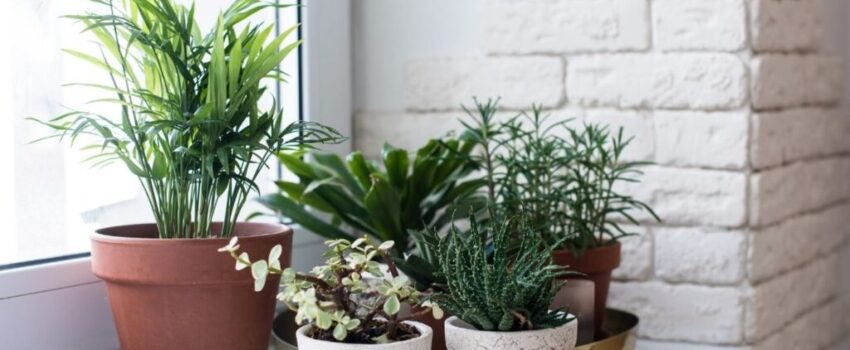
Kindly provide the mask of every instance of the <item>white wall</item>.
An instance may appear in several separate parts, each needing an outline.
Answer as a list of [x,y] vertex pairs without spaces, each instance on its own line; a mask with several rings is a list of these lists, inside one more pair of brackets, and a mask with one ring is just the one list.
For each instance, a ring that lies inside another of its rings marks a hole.
[[656,207],[665,222],[647,225],[642,236],[625,241],[624,259],[611,293],[612,305],[636,311],[642,318],[641,349],[819,349],[834,346],[850,328],[841,322],[850,302],[839,291],[840,251],[847,235],[850,192],[850,115],[844,106],[850,95],[841,87],[850,75],[841,72],[841,56],[849,55],[850,4],[841,0],[572,0],[380,1],[367,0],[354,2],[355,147],[375,156],[384,139],[403,147],[414,147],[457,126],[461,103],[469,103],[472,97],[502,96],[503,106],[515,110],[542,102],[555,117],[609,123],[638,138],[629,157],[659,164],[648,169],[643,185],[630,189]]

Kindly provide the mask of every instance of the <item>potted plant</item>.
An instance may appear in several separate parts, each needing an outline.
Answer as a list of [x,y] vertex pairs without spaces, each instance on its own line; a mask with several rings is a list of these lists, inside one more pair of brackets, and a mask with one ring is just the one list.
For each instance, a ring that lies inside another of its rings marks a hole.
[[[344,161],[336,154],[320,151],[298,152],[283,152],[278,155],[281,164],[298,177],[297,181],[276,181],[281,192],[262,196],[259,201],[277,214],[286,216],[299,225],[329,239],[354,239],[363,234],[382,241],[391,240],[395,242],[391,255],[399,258],[416,247],[410,233],[428,229],[440,229],[453,220],[455,210],[469,209],[464,203],[485,183],[479,179],[466,179],[477,167],[470,154],[475,147],[475,143],[449,139],[431,139],[426,145],[412,153],[412,159],[409,151],[384,144],[379,164],[368,160],[358,151],[351,153]],[[329,216],[327,220],[322,218],[322,214]]]
[[300,42],[282,45],[295,27],[274,38],[272,25],[243,23],[255,13],[278,5],[260,0],[239,0],[220,13],[214,29],[204,34],[194,19],[195,5],[183,6],[172,0],[132,0],[128,1],[93,1],[101,11],[74,16],[101,46],[101,53],[68,52],[101,68],[110,79],[112,85],[78,84],[114,95],[93,102],[115,103],[116,113],[110,116],[76,110],[42,122],[56,130],[56,136],[87,143],[94,163],[122,162],[139,180],[151,208],[155,223],[104,228],[92,235],[92,270],[105,282],[122,349],[266,349],[275,303],[276,283],[255,294],[245,287],[255,284],[252,278],[232,270],[230,260],[215,251],[232,237],[239,236],[242,249],[251,255],[267,252],[275,245],[281,267],[290,264],[292,229],[279,225],[239,222],[241,209],[256,187],[255,180],[274,152],[316,143],[337,141],[342,138],[332,129],[311,123],[282,124],[282,110],[276,105],[261,110],[259,100],[267,93],[261,82],[265,78],[279,78],[278,65]]
[[[269,276],[279,275],[283,290],[277,297],[295,312],[295,321],[301,325],[296,334],[299,349],[310,350],[355,349],[385,349],[426,350],[431,349],[432,330],[422,323],[410,321],[411,316],[401,318],[400,313],[404,305],[415,305],[421,307],[419,313],[442,318],[442,310],[413,288],[406,276],[400,275],[389,253],[395,243],[387,241],[375,246],[368,237],[364,237],[351,242],[345,239],[327,240],[326,265],[315,267],[310,274],[297,273],[291,268],[282,269],[278,258],[281,246],[274,246],[267,260],[251,261],[248,254],[239,252],[236,238],[225,248],[236,261],[237,269],[249,267],[256,282],[255,290],[261,290]],[[387,265],[387,275],[375,259],[382,259]],[[367,274],[374,278],[366,279]]]
[[624,139],[622,129],[612,134],[605,125],[586,124],[579,130],[568,125],[569,120],[549,121],[540,107],[533,107],[531,113],[524,113],[500,122],[495,122],[498,100],[481,103],[476,100],[476,111],[468,111],[474,122],[463,124],[467,127],[462,137],[480,144],[481,156],[479,162],[485,166],[484,177],[490,203],[511,216],[526,212],[530,224],[554,250],[554,263],[582,274],[578,276],[595,282],[594,330],[600,331],[605,310],[612,271],[619,266],[621,250],[619,239],[631,235],[619,225],[623,222],[639,225],[633,214],[637,211],[642,211],[659,220],[651,208],[646,204],[618,191],[617,185],[624,182],[635,182],[641,174],[639,168],[648,163],[625,161],[620,157],[631,139]]
[[505,350],[510,349],[544,350],[557,349],[573,350],[575,346],[577,333],[577,322],[573,316],[562,310],[550,310],[550,306],[562,283],[557,280],[567,274],[563,267],[552,264],[551,249],[542,242],[524,217],[492,220],[485,224],[479,223],[473,216],[470,220],[470,228],[462,233],[454,226],[438,244],[438,252],[442,275],[447,279],[447,292],[434,294],[433,299],[453,315],[445,321],[447,346],[448,350],[477,349]]
[[[424,292],[432,290],[443,281],[437,274],[434,255],[417,234],[424,230],[441,230],[456,217],[464,217],[467,212],[483,206],[482,198],[476,193],[484,184],[484,180],[469,177],[478,167],[471,156],[475,143],[449,137],[441,139],[433,139],[414,152],[384,144],[379,164],[369,161],[359,152],[351,153],[344,161],[335,154],[317,151],[281,153],[278,157],[284,166],[298,177],[298,181],[277,181],[280,193],[264,195],[260,202],[279,215],[283,215],[305,228],[331,239],[343,238],[353,241],[358,234],[367,234],[375,239],[396,241],[391,256],[402,272],[410,278],[417,290]],[[431,326],[434,331],[434,349],[444,349],[443,321],[421,316],[417,320]]]

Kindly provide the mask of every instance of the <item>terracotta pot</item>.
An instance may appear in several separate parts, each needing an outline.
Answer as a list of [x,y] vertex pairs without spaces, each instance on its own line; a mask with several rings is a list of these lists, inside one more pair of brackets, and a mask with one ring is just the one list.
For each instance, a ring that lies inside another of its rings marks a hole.
[[477,330],[472,326],[456,317],[452,316],[445,321],[447,348],[451,350],[466,350],[470,349],[489,350],[514,350],[518,349],[529,350],[571,350],[575,349],[577,334],[577,323],[575,319],[557,328],[526,331],[502,332]]
[[414,327],[421,333],[420,337],[403,341],[381,344],[353,344],[333,342],[314,339],[305,334],[313,325],[306,325],[299,328],[296,334],[298,345],[298,349],[303,350],[427,350],[431,349],[431,345],[433,332],[427,325],[413,321],[406,321],[404,322]]
[[558,250],[553,253],[554,263],[563,266],[568,266],[569,270],[582,273],[585,276],[568,276],[568,278],[586,279],[593,281],[595,285],[594,306],[594,332],[597,336],[602,336],[602,322],[606,311],[608,293],[610,285],[612,271],[619,266],[621,255],[621,244],[618,242],[586,251],[582,256],[577,258],[568,250]]
[[[450,316],[445,314],[444,317],[440,319],[434,319],[431,313],[427,313],[427,314],[414,318],[415,321],[420,322],[430,327],[433,331],[433,339],[431,349],[434,350],[446,350],[445,335],[445,325],[444,321]],[[421,309],[414,307],[412,311],[414,313],[421,311]]]
[[[94,274],[106,282],[107,291],[122,350],[218,349],[266,350],[273,318],[279,281],[279,276],[270,276],[262,292],[254,292],[254,281],[249,270],[236,271],[233,257],[216,250],[228,244],[229,238],[191,239],[159,239],[154,223],[105,228],[92,235],[92,267]],[[257,223],[238,223],[234,234],[239,237],[240,251],[246,252],[252,257],[266,257],[274,245],[281,244],[284,249],[280,259],[283,266],[289,266],[291,258],[292,230],[285,226]],[[212,230],[219,230],[219,224],[214,224]]]

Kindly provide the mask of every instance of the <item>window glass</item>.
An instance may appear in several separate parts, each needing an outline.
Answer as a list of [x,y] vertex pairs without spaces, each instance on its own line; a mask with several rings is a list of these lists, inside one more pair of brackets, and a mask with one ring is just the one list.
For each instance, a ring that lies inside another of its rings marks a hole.
[[[50,118],[70,108],[95,111],[105,115],[116,115],[116,106],[88,103],[94,99],[106,97],[99,91],[81,87],[62,87],[66,83],[77,82],[111,83],[101,70],[62,52],[64,48],[93,53],[99,52],[98,46],[86,35],[80,33],[82,25],[60,16],[83,12],[96,6],[89,0],[34,1],[30,0],[8,0],[0,14],[0,40],[6,47],[0,51],[0,117],[4,122],[0,127],[0,228],[0,266],[16,263],[87,252],[89,248],[88,234],[99,227],[153,221],[139,182],[119,163],[96,168],[82,162],[86,155],[76,147],[50,140],[31,142],[50,133],[45,127],[25,119],[29,117]],[[269,80],[269,89],[273,94],[279,91],[288,121],[298,120],[298,55],[292,53],[285,62],[283,70],[289,74],[288,82],[279,87]],[[230,4],[229,0],[197,0],[197,18],[203,28],[211,28],[219,11]],[[283,30],[297,23],[297,8],[291,7],[275,12],[270,10],[252,22],[278,20],[277,26]],[[257,180],[264,190],[270,190],[278,169],[273,169]],[[245,207],[243,214],[248,214],[260,208],[253,204]],[[265,103],[271,103],[274,95],[270,94]]]

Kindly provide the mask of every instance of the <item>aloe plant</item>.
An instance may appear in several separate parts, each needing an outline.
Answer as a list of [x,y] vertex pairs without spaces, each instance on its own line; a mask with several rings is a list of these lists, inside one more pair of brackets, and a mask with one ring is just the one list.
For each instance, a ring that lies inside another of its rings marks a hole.
[[[255,180],[275,152],[316,143],[340,141],[342,137],[333,129],[314,123],[283,124],[283,110],[276,104],[262,110],[259,101],[268,93],[263,84],[264,79],[281,79],[280,62],[301,44],[299,40],[284,44],[297,27],[291,27],[278,36],[272,35],[274,25],[245,23],[257,12],[281,6],[273,2],[257,0],[236,0],[219,15],[214,28],[204,33],[195,20],[195,4],[184,6],[173,0],[92,0],[98,11],[67,17],[80,21],[84,32],[97,41],[102,51],[95,53],[71,51],[66,52],[102,69],[112,83],[108,85],[85,83],[74,84],[103,92],[104,96],[91,102],[112,104],[117,109],[115,115],[102,115],[87,111],[72,111],[42,122],[57,131],[53,136],[83,142],[92,155],[88,160],[95,166],[121,161],[139,179],[151,208],[161,238],[198,238],[231,235],[242,208],[251,193],[258,189]],[[210,232],[211,222],[220,203],[224,206],[221,232]]]
[[481,223],[471,216],[469,230],[463,231],[453,226],[446,237],[439,239],[435,251],[438,256],[441,273],[447,282],[445,292],[435,294],[432,299],[447,311],[480,330],[493,331],[515,331],[554,328],[571,321],[574,317],[560,310],[550,310],[549,306],[563,283],[558,280],[569,273],[562,268],[552,264],[552,247],[541,241],[524,214],[516,217],[499,219]]
[[[344,161],[335,154],[316,151],[303,153],[280,153],[278,157],[283,165],[298,177],[298,181],[277,181],[280,192],[261,197],[260,202],[280,215],[286,216],[303,227],[327,238],[355,240],[358,235],[367,234],[382,241],[393,240],[395,244],[392,256],[399,258],[416,247],[410,233],[427,229],[439,230],[458,216],[476,208],[475,192],[485,183],[480,179],[466,179],[477,167],[471,156],[475,143],[453,139],[443,140],[432,140],[414,153],[412,159],[407,151],[384,144],[380,164],[366,160],[360,152],[351,153]],[[327,214],[331,218],[323,219],[322,214]]]

